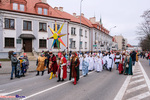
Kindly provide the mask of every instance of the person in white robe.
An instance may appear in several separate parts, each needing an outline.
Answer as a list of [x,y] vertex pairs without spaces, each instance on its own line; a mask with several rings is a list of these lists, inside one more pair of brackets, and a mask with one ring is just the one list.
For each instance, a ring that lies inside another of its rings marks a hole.
[[113,61],[112,68],[113,68],[115,63],[114,58],[115,58],[115,54],[113,52],[110,54],[110,58],[111,57]]
[[87,60],[87,59],[86,55],[84,55],[82,63],[82,74],[85,78],[86,75],[88,75],[88,71],[89,63]]
[[94,64],[93,66],[94,63],[92,55],[90,55],[89,60],[89,66],[88,70],[90,71],[94,70],[93,69]]
[[101,72],[103,69],[102,60],[103,59],[99,57],[101,56],[98,56],[97,61],[96,71],[99,72]]
[[82,65],[83,57],[84,56],[80,55],[79,60],[80,61],[79,70],[82,70]]
[[106,60],[107,60],[107,68],[110,72],[112,70],[113,66],[113,60],[111,56],[109,55],[112,53],[108,52]]

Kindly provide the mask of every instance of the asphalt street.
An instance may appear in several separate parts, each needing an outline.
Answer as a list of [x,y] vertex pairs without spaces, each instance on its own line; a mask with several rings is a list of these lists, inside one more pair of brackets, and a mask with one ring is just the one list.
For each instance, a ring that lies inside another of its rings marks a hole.
[[[27,73],[26,77],[18,79],[10,80],[9,81],[10,75],[0,75],[0,95],[14,96],[16,95],[23,96],[27,97],[23,99],[32,100],[113,100],[116,95],[124,82],[127,76],[121,75],[119,75],[117,70],[115,70],[115,68],[111,71],[113,72],[104,71],[100,73],[96,73],[95,71],[90,72],[90,74],[86,77],[81,77],[77,85],[73,85],[71,81],[68,80],[68,78],[63,82],[56,82],[57,80],[57,78],[53,78],[52,80],[49,80],[49,76],[46,72],[44,76],[35,76],[36,73],[35,72],[31,73]],[[0,100],[7,100],[1,98]],[[14,100],[12,99],[7,99],[10,100]]]

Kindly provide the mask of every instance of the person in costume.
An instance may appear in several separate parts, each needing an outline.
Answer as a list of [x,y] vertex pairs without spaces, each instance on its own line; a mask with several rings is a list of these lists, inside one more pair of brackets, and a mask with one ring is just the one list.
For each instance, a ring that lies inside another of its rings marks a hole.
[[28,57],[26,53],[25,52],[23,58],[25,62],[25,73],[26,73],[29,67],[29,62]]
[[94,61],[92,55],[90,53],[89,60],[89,66],[88,70],[91,71],[93,70],[94,65]]
[[120,52],[117,52],[115,58],[116,70],[118,70],[118,67],[120,62],[122,58],[122,54],[121,56]]
[[125,59],[124,73],[124,75],[133,75],[132,68],[132,58],[128,52]]
[[102,71],[103,70],[102,59],[103,58],[100,58],[99,54],[97,59],[96,63],[97,61],[96,70],[98,73]]
[[114,58],[115,60],[115,55],[113,51],[112,51],[110,55],[113,60],[113,65],[112,65],[113,67],[115,62]]
[[80,62],[79,69],[82,70],[82,64],[83,58],[82,54],[80,54],[79,59]]
[[48,73],[52,73],[50,74],[50,78],[48,79],[51,79],[55,77],[56,77],[56,73],[58,68],[56,57],[52,52],[48,53],[50,54],[49,62]]
[[78,58],[76,53],[74,52],[73,51],[72,56],[70,62],[71,62],[70,67],[70,71],[69,80],[71,80],[71,78],[74,78],[74,80],[73,84],[76,85],[78,80],[79,80],[79,65],[80,63],[79,58]]
[[84,55],[82,63],[82,74],[85,78],[86,75],[88,75],[88,71],[89,63],[87,60],[86,55]]
[[44,53],[42,53],[41,56],[38,57],[36,64],[37,68],[37,72],[36,76],[38,76],[40,71],[42,72],[41,76],[45,75],[44,74],[44,70],[46,69],[46,62],[47,56],[46,58]]
[[149,67],[150,65],[150,51],[148,55],[149,63]]
[[137,51],[136,58],[136,62],[138,62],[139,58],[139,53]]
[[59,63],[58,74],[58,78],[57,82],[62,81],[64,81],[65,78],[66,80],[67,76],[67,61],[65,57],[65,53],[63,53],[60,58]]
[[113,66],[113,60],[111,56],[110,55],[111,53],[109,51],[106,58],[107,62],[107,68],[110,72],[112,70]]

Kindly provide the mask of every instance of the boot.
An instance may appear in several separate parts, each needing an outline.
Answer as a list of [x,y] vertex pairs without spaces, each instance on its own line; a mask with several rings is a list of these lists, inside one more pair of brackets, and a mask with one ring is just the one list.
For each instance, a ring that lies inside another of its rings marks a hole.
[[58,78],[57,82],[61,81],[60,80],[60,73],[58,74]]
[[76,83],[76,78],[74,78],[74,85],[76,85],[77,81]]
[[43,76],[44,75],[44,71],[43,70],[41,76]]
[[64,81],[63,77],[61,81],[63,82]]
[[39,75],[39,71],[38,70],[36,76],[38,76]]
[[56,76],[56,74],[54,74],[53,77],[54,79]]
[[49,79],[51,80],[53,75],[53,73],[52,71]]

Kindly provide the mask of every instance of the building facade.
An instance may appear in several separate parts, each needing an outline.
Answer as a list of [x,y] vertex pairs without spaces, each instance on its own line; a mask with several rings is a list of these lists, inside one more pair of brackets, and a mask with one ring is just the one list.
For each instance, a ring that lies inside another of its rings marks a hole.
[[[96,18],[94,19],[88,19],[84,17],[84,14],[81,16],[77,16],[75,13],[72,15],[64,11],[63,12],[63,7],[57,7],[53,8],[49,5],[48,5],[46,0],[6,0],[1,0],[0,3],[0,40],[1,38],[0,47],[0,58],[8,58],[8,52],[10,51],[14,51],[20,54],[23,52],[34,52],[33,54],[37,53],[38,54],[43,51],[52,50],[52,52],[64,51],[66,48],[66,51],[77,51],[81,50],[83,52],[92,51],[107,50],[111,50],[112,42],[112,38],[109,34],[109,31],[105,28],[101,24],[96,22]],[[55,29],[55,23],[57,23],[58,30],[60,28],[63,23],[64,23],[64,25],[61,33],[65,33],[67,35],[63,37],[62,38],[63,42],[65,43],[67,47],[64,47],[64,46],[60,44],[59,50],[56,44],[55,44],[53,48],[51,48],[52,42],[54,40],[47,40],[48,36],[49,37],[53,35],[48,27],[49,26],[54,29]],[[81,17],[81,31],[80,28],[80,17]]]

